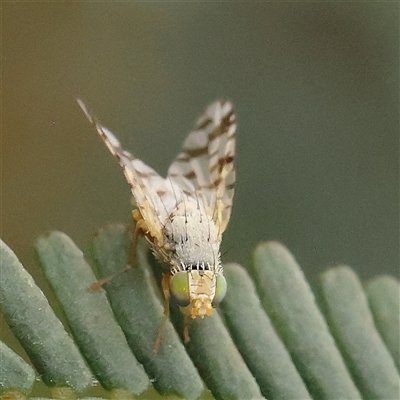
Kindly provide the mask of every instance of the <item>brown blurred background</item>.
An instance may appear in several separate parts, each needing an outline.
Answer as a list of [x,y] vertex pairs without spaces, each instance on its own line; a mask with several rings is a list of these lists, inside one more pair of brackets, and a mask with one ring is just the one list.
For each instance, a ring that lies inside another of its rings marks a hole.
[[233,217],[223,240],[224,260],[247,263],[252,249],[260,240],[280,240],[292,251],[311,281],[327,266],[338,262],[350,264],[364,280],[381,273],[398,274],[399,218],[398,177],[399,85],[399,3],[233,3],[4,2],[2,6],[2,63],[1,236],[35,276],[40,276],[34,261],[32,246],[37,236],[48,230],[62,230],[84,249],[95,230],[108,222],[130,222],[130,193],[120,169],[78,107],[74,99],[81,96],[96,114],[120,139],[125,147],[163,174],[179,150],[184,137],[207,105],[217,98],[230,98],[235,105],[238,117],[237,180]]

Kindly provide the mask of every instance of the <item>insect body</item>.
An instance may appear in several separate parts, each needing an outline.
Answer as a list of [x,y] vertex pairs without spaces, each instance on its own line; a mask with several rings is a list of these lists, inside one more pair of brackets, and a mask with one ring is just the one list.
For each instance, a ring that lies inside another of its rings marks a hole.
[[151,168],[122,148],[118,139],[91,114],[82,101],[77,101],[90,121],[94,123],[98,132],[110,151],[118,160],[130,185],[137,209],[133,211],[133,217],[136,222],[136,230],[147,238],[156,257],[169,266],[170,271],[163,278],[163,288],[167,301],[171,290],[183,313],[194,318],[212,314],[212,309],[224,298],[226,291],[226,284],[220,259],[220,246],[222,235],[228,224],[231,212],[235,176],[234,163],[236,122],[231,103],[227,101],[218,101],[211,104],[184,142],[182,151],[169,167],[167,177],[163,178]]

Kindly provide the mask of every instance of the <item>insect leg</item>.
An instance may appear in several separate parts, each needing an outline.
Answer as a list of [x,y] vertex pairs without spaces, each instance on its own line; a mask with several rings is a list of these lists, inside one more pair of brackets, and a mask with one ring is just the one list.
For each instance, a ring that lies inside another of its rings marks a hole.
[[91,285],[90,284],[89,290],[92,291],[97,291],[106,283],[107,283],[113,279],[117,276],[125,272],[132,267],[128,264],[126,267],[119,271],[115,272],[115,273],[97,281]]
[[184,315],[183,326],[183,333],[184,343],[188,343],[190,341],[189,330],[189,315]]
[[104,278],[99,280],[91,285],[90,284],[89,291],[98,291],[104,284],[109,282],[116,277],[130,269],[134,265],[136,256],[136,250],[138,237],[141,232],[141,228],[137,225],[135,225],[132,240],[130,246],[128,263],[126,267]]
[[164,295],[164,313],[162,321],[158,330],[156,339],[154,343],[153,350],[153,355],[156,355],[157,353],[160,342],[161,342],[162,334],[166,322],[169,317],[170,313],[169,305],[170,297],[170,291],[169,287],[171,275],[170,271],[163,276],[161,284],[163,293]]
[[130,244],[128,264],[125,270],[135,265],[136,255],[137,244],[138,238],[139,236],[142,232],[141,228],[136,223],[135,226],[132,239]]

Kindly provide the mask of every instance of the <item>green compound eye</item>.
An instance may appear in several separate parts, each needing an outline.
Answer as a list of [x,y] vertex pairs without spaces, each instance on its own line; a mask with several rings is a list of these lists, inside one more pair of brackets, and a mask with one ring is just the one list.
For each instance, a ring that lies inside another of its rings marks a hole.
[[189,285],[188,276],[187,272],[178,272],[172,276],[170,280],[170,290],[180,306],[184,307],[188,306],[190,301],[189,296]]
[[217,275],[216,278],[216,287],[215,296],[212,303],[214,307],[220,303],[223,299],[225,297],[227,290],[227,283],[225,277],[222,275]]

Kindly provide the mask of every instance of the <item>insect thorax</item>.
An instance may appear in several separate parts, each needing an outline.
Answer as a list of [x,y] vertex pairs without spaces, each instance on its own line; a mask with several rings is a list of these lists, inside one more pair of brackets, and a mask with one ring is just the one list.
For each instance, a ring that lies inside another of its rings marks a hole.
[[[181,311],[193,317],[211,315],[218,282],[222,273],[219,250],[220,244],[217,228],[212,219],[197,202],[186,201],[179,204],[169,216],[164,225],[163,234],[164,243],[161,249],[154,248],[155,252],[159,251],[159,255],[169,264],[173,282],[184,283],[185,288],[182,293]],[[176,291],[172,290],[176,297]],[[187,306],[183,306],[188,300]]]
[[204,209],[194,202],[186,201],[178,205],[169,216],[164,225],[163,234],[164,240],[163,249],[167,257],[164,261],[168,262],[170,266],[172,274],[176,272],[188,269],[202,269],[217,272],[221,269],[219,252],[220,244],[217,229],[211,217],[207,215]]

